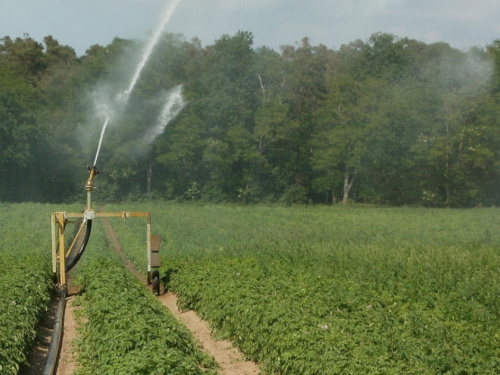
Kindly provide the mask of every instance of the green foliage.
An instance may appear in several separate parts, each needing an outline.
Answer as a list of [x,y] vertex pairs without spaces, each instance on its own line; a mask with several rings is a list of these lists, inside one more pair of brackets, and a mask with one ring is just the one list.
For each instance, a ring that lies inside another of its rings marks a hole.
[[[187,42],[182,35],[166,33],[162,35],[141,74],[125,108],[108,128],[99,162],[116,199],[139,199],[145,193],[171,200],[194,199],[215,202],[290,202],[290,193],[298,186],[305,191],[300,201],[326,203],[354,201],[366,203],[450,207],[498,206],[499,158],[498,121],[500,55],[497,41],[486,47],[459,51],[444,43],[429,44],[385,33],[375,33],[365,41],[358,40],[333,50],[322,45],[313,46],[307,37],[295,45],[282,45],[280,53],[265,47],[253,48],[253,34],[239,30],[235,35],[223,35],[211,45],[203,46],[198,38]],[[0,199],[12,201],[51,201],[56,196],[71,199],[82,183],[77,172],[93,159],[103,121],[96,116],[95,102],[112,101],[126,89],[143,52],[144,42],[116,38],[107,46],[92,45],[81,58],[49,34],[41,44],[26,35],[22,38],[4,37],[0,42],[0,159],[2,184]],[[180,84],[187,105],[151,146],[142,141],[147,130],[154,126],[168,90]],[[196,195],[189,191],[193,185],[197,187]]]
[[[81,281],[84,293],[78,299],[83,307],[82,312],[87,322],[83,328],[78,351],[80,363],[78,374],[215,374],[213,360],[200,352],[186,328],[181,325],[122,265],[108,248],[101,223],[96,218],[89,245],[81,261],[72,272],[76,272]],[[38,326],[53,294],[52,269],[50,259],[51,238],[50,233],[50,212],[61,210],[60,206],[33,204],[12,204],[0,203],[0,312],[0,373],[16,375],[21,365],[26,365],[27,355],[35,343]],[[78,211],[80,204],[65,206],[66,211]],[[140,222],[143,231],[142,246],[145,239],[144,221]],[[140,254],[145,258],[145,250]]]
[[55,210],[54,206],[36,204],[19,204],[15,205],[0,203],[0,363],[0,374],[17,374],[20,366],[26,364],[28,353],[35,343],[38,325],[43,315],[47,311],[53,289],[50,256],[50,213]]
[[124,268],[118,257],[108,250],[102,227],[96,226],[91,245],[78,267],[78,283],[84,292],[76,301],[82,308],[79,313],[85,317],[77,344],[79,366],[76,374],[189,374],[215,374],[213,361],[200,351],[195,344],[188,330],[178,322],[134,276]]
[[11,252],[6,253],[0,253],[0,266],[2,270],[0,277],[0,361],[0,373],[5,374],[18,374],[19,365],[26,363],[28,352],[35,342],[38,323],[49,304],[52,288],[52,282],[50,270],[50,263],[45,256],[24,254],[16,257]]
[[[153,213],[153,231],[162,235],[163,280],[178,294],[182,307],[194,309],[209,322],[219,336],[232,339],[250,358],[264,364],[268,374],[402,374],[494,374],[499,372],[499,284],[497,275],[500,264],[498,249],[500,238],[495,226],[498,209],[453,210],[367,208],[355,206],[335,209],[323,207],[304,208],[181,205],[168,204],[164,206],[141,205],[140,210],[151,209]],[[129,221],[118,228],[125,252],[145,269],[144,243],[140,225]]]
[[0,370],[1,374],[17,374],[21,364],[26,364],[28,351],[34,346],[37,333],[37,327],[43,313],[47,311],[48,304],[51,296],[52,284],[50,263],[46,257],[40,254],[32,255],[25,252],[21,249],[23,255],[14,255],[12,251],[0,252],[0,266],[1,270],[0,279]]
[[10,164],[20,167],[25,167],[30,161],[32,157],[31,150],[34,140],[39,134],[36,128],[36,122],[34,115],[36,104],[36,93],[32,86],[24,80],[19,77],[15,72],[8,67],[0,65],[0,164],[4,168]]

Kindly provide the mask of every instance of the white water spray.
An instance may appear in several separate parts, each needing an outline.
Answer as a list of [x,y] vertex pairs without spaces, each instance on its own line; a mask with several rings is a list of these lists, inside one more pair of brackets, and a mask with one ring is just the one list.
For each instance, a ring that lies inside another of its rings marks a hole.
[[126,101],[133,90],[142,70],[144,67],[154,47],[157,43],[162,32],[166,25],[169,21],[172,15],[180,0],[173,0],[167,8],[162,19],[162,20],[154,32],[144,52],[141,60],[136,69],[132,79],[128,88],[123,94]]
[[96,166],[97,161],[99,154],[103,138],[106,128],[109,122],[109,116],[107,116],[103,125],[101,132],[97,150],[93,166]]
[[[143,69],[160,37],[163,30],[169,21],[175,9],[181,0],[172,0],[166,9],[161,21],[152,36],[143,53],[141,60],[136,69],[128,87],[124,92],[118,94],[116,97],[118,103],[123,109],[126,104],[131,93],[134,88],[139,77]],[[105,131],[110,119],[110,115],[111,111],[105,111],[105,120],[101,132],[97,150],[94,162],[94,166],[96,165],[100,150]],[[151,139],[153,140],[155,136]]]
[[183,100],[182,93],[182,85],[179,85],[165,95],[166,99],[164,106],[155,126],[147,132],[144,138],[144,143],[147,145],[151,144],[158,135],[162,134],[165,128],[172,119],[176,117],[179,112],[184,108],[185,104]]

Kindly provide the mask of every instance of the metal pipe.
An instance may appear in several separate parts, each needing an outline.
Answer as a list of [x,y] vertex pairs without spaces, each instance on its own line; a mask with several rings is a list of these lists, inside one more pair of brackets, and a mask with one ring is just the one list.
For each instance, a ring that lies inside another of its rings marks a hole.
[[65,216],[64,212],[57,212],[57,218],[59,226],[59,267],[60,285],[62,286],[66,284],[65,258],[65,241],[64,237],[65,227]]
[[92,204],[91,191],[87,191],[87,210],[91,210],[92,208]]
[[51,223],[52,251],[52,266],[53,274],[56,275],[57,271],[57,251],[56,230],[56,214],[52,212],[51,217]]
[[77,232],[74,237],[73,241],[68,249],[68,250],[65,255],[66,257],[67,258],[70,254],[75,246],[76,243],[80,236],[83,229],[86,225],[86,223],[84,219],[80,224],[79,228]]
[[99,172],[96,166],[95,165],[91,168],[87,167],[89,171],[89,177],[87,181],[85,187],[86,192],[87,190],[87,210],[92,210],[92,202],[91,193],[94,188],[93,178],[94,180],[94,178]]
[[147,219],[146,237],[147,259],[147,282],[149,286],[151,283],[151,213],[147,213],[146,217]]
[[[137,212],[119,211],[117,212],[94,212],[91,219],[96,218],[120,218],[125,219],[142,217],[146,217],[152,213],[146,212]],[[84,218],[87,214],[84,212],[65,212],[66,218]]]

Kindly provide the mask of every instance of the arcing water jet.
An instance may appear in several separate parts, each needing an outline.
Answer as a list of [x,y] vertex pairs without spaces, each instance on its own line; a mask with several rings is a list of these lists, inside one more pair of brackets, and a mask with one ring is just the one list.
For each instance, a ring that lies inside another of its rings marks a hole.
[[182,93],[182,85],[177,85],[174,89],[167,93],[166,97],[166,101],[154,127],[147,132],[144,138],[145,145],[151,144],[158,135],[162,134],[165,128],[172,119],[176,117],[179,112],[184,108],[185,104],[183,100]]
[[165,27],[169,21],[175,9],[180,2],[180,0],[173,0],[166,9],[162,20],[154,32],[148,44],[145,49],[141,60],[137,67],[130,83],[127,90],[123,91],[123,97],[125,101],[127,101],[132,91],[133,90],[142,70],[147,62],[152,51],[154,47],[157,43],[160,37],[162,31]]
[[[144,51],[141,59],[133,75],[128,88],[124,91],[116,95],[116,102],[114,107],[120,107],[121,111],[125,107],[139,77],[151,54],[160,37],[163,30],[169,21],[175,9],[181,0],[172,0],[167,7],[161,21],[153,34]],[[96,154],[93,165],[96,165],[105,131],[111,116],[111,112],[107,105],[105,108],[105,120],[103,124]]]
[[[94,177],[99,173],[96,166],[105,131],[112,115],[124,108],[140,74],[160,36],[161,32],[169,20],[180,0],[173,0],[170,4],[160,25],[157,29],[146,49],[127,90],[115,97],[115,103],[111,103],[107,100],[96,101],[96,106],[101,117],[105,119],[101,131],[93,166],[88,168],[90,173],[85,186],[87,193],[87,209],[82,213],[53,212],[51,216],[52,240],[52,267],[54,279],[59,285],[61,292],[54,328],[46,364],[44,370],[44,374],[54,374],[55,370],[62,336],[62,321],[67,293],[66,273],[70,271],[79,260],[87,245],[90,235],[92,224],[95,217],[120,217],[124,219],[130,217],[143,217],[147,219],[146,232],[147,272],[148,285],[153,285],[153,292],[159,295],[160,291],[159,279],[160,255],[159,257],[160,236],[151,236],[151,212],[121,212],[95,213],[92,208],[92,192],[94,188]],[[81,225],[68,251],[66,251],[65,230],[66,226],[72,217],[81,219]],[[160,128],[163,130],[169,120]],[[152,141],[156,135],[152,135]],[[180,95],[180,86],[178,95]]]
[[96,153],[93,165],[95,167],[96,165],[100,150],[104,134],[107,126],[109,122],[109,116],[107,116],[104,123],[101,131],[100,138],[98,143],[98,147]]

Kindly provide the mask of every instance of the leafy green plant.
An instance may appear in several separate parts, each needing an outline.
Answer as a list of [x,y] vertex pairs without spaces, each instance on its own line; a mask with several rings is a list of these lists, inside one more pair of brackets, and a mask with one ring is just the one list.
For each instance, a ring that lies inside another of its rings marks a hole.
[[39,256],[26,254],[15,256],[9,253],[0,253],[0,266],[2,270],[0,276],[0,374],[17,374],[20,365],[26,362],[27,353],[35,341],[38,322],[42,315],[47,309],[51,294],[52,286],[50,275],[50,262]]
[[8,204],[0,203],[0,352],[0,374],[17,374],[21,365],[26,364],[28,353],[35,343],[38,324],[43,315],[47,310],[53,292],[50,241],[50,214],[55,206],[36,204]]
[[[359,206],[335,209],[324,207],[263,207],[179,205],[149,206],[153,214],[153,225],[163,238],[162,252],[163,274],[169,288],[177,293],[182,308],[195,310],[210,323],[218,336],[232,339],[250,358],[263,364],[267,373],[278,374],[493,374],[500,372],[499,304],[500,286],[498,279],[500,234],[494,228],[499,209],[455,210],[438,210],[399,208],[366,208]],[[145,259],[143,245],[139,240],[128,240],[122,243],[127,256]],[[119,235],[131,239],[137,231],[129,222],[119,227]]]
[[94,242],[94,249],[89,251],[78,270],[78,282],[83,291],[82,296],[77,299],[83,308],[80,313],[86,317],[81,329],[81,336],[78,342],[78,375],[103,374],[216,374],[211,368],[215,367],[214,361],[199,351],[187,329],[180,324],[132,274],[124,268],[119,259],[111,254],[106,246],[106,242],[98,232]]

